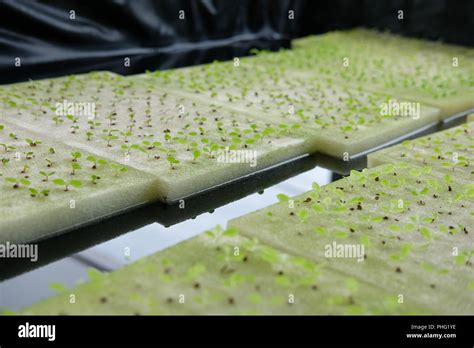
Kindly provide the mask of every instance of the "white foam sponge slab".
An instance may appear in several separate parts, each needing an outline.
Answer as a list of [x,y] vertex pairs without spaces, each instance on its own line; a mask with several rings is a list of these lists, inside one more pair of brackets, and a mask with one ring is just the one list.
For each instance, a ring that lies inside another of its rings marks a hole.
[[260,61],[294,68],[319,75],[329,76],[342,82],[374,91],[383,91],[403,99],[414,100],[441,109],[440,117],[444,118],[474,108],[474,84],[474,49],[410,38],[403,38],[396,35],[361,29],[333,32],[316,36],[295,40],[294,45],[295,49],[276,54],[263,54]]
[[472,182],[474,177],[474,123],[470,122],[439,132],[434,133],[414,140],[404,142],[398,145],[372,153],[368,157],[368,166],[373,167],[387,163],[405,162],[424,167],[430,167],[448,178],[454,177]]
[[30,131],[2,120],[0,127],[0,242],[23,243],[46,238],[76,226],[114,214],[119,211],[145,203],[156,198],[156,177],[129,167],[120,165],[109,160],[105,163],[103,158],[96,156],[90,157],[91,153],[67,146],[40,133]]
[[[6,107],[4,112],[9,120],[23,127],[46,134],[66,144],[154,175],[157,179],[157,199],[164,201],[173,201],[268,166],[308,152],[309,148],[305,139],[251,116],[224,107],[187,98],[132,78],[124,78],[112,75],[95,73],[47,81],[41,81],[18,85],[3,90],[8,99],[24,100],[21,108]],[[94,115],[69,112],[69,108],[80,103],[94,106]]]
[[[20,314],[112,314],[131,315],[220,314],[235,315],[239,314],[258,315],[284,314],[288,315],[333,314],[392,314],[429,313],[429,308],[419,306],[409,297],[403,306],[396,306],[396,293],[382,291],[380,287],[374,286],[301,257],[287,254],[256,241],[239,236],[238,231],[216,228],[197,237],[140,260],[124,268],[108,274],[90,272],[91,280],[72,289],[66,289],[56,296],[24,309]],[[68,297],[71,292],[76,295],[76,302],[71,304]]]
[[318,152],[341,158],[350,157],[410,133],[426,125],[438,122],[439,110],[402,99],[397,99],[388,94],[368,92],[326,79],[321,79],[277,68],[256,66],[245,60],[237,69],[230,63],[214,63],[200,67],[181,69],[174,71],[143,75],[139,77],[155,86],[169,86],[184,97],[213,103],[244,113],[252,115],[256,118],[273,124],[277,127],[288,130],[305,138],[311,145],[311,152]]
[[385,291],[397,294],[398,300],[396,306],[404,306],[400,299],[410,299],[433,314],[471,314],[474,309],[472,299],[474,287],[471,259],[474,245],[472,222],[474,190],[472,183],[453,177],[448,187],[444,178],[433,169],[405,163],[397,163],[377,167],[359,172],[353,171],[350,176],[322,187],[314,185],[313,190],[293,198],[279,194],[280,203],[230,221],[229,226],[238,230],[243,234],[291,254],[302,256],[362,281],[381,287]]

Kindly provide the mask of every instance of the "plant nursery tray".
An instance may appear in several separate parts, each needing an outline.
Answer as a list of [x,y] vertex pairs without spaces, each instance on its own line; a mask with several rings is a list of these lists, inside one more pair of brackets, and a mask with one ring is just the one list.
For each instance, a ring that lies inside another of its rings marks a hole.
[[[268,167],[181,198],[167,204],[160,202],[144,202],[98,218],[80,223],[63,230],[55,231],[47,236],[36,240],[42,249],[42,260],[34,264],[21,259],[7,259],[8,267],[4,267],[0,273],[0,279],[6,279],[57,260],[150,224],[157,223],[168,227],[193,218],[203,213],[210,212],[217,208],[256,192],[260,192],[286,179],[311,169],[317,166],[331,170],[335,175],[347,176],[351,170],[360,170],[367,167],[367,154],[407,140],[414,139],[464,122],[471,110],[454,115],[440,123],[435,122],[409,134],[353,156],[348,162],[324,154],[303,155]],[[186,209],[180,208],[181,201],[185,202]]]
[[160,202],[138,205],[94,221],[89,221],[66,230],[58,231],[48,238],[43,238],[36,241],[41,252],[41,257],[36,263],[32,263],[27,259],[12,258],[3,260],[4,266],[0,271],[0,280],[7,279],[71,255],[122,235],[139,229],[154,222],[166,226],[170,226],[195,217],[256,192],[262,192],[267,188],[305,171],[311,170],[319,164],[320,158],[315,155],[304,155],[295,159],[289,160],[213,188],[185,198],[185,209],[181,209],[179,201],[169,204]]

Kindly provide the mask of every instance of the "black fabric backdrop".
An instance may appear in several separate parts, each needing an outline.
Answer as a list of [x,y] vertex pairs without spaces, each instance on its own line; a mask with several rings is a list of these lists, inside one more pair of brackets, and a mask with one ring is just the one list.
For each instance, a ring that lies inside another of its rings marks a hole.
[[[289,46],[289,40],[294,37],[359,26],[371,27],[403,34],[465,45],[474,46],[474,0],[220,0],[45,0],[39,1],[17,0],[0,0],[0,84],[37,78],[99,70],[109,70],[123,74],[139,73],[147,70],[162,69],[202,63],[245,55],[252,48],[276,49]],[[397,12],[400,8],[404,13],[404,21],[397,20]],[[124,57],[130,57],[131,67],[124,67]],[[21,68],[15,67],[15,57],[21,58]],[[184,11],[185,19],[179,20],[180,9]],[[287,13],[294,10],[294,19],[290,20]],[[75,19],[70,19],[70,10],[75,10]]]

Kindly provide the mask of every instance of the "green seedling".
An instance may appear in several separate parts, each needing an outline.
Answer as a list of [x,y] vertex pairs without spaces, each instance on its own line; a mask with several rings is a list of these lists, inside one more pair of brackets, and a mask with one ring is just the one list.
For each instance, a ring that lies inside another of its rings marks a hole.
[[31,152],[24,152],[25,157],[27,160],[31,160],[34,156],[34,153],[30,151]]
[[1,161],[2,165],[5,166],[11,161],[7,158],[2,158]]
[[96,128],[97,127],[101,126],[101,122],[88,121],[90,131],[91,130],[92,130]]
[[283,124],[283,123],[278,125],[279,129],[279,133],[283,135],[287,134],[289,130],[289,126],[287,124]]
[[82,181],[78,180],[74,180],[66,181],[62,179],[56,179],[52,182],[57,186],[64,187],[64,191],[66,192],[69,191],[70,186],[74,187],[75,188],[80,188],[82,185]]
[[275,133],[275,130],[271,127],[267,127],[263,130],[262,135],[262,140],[265,137],[267,137]]
[[128,171],[128,168],[114,163],[112,163],[111,166],[114,170],[115,172],[115,176],[117,177],[121,174],[119,173],[124,173]]
[[107,135],[106,135],[102,137],[107,143],[107,147],[112,147],[112,146],[111,142],[118,139],[118,136],[111,134]]
[[42,142],[38,140],[33,140],[29,138],[26,138],[25,140],[29,146],[33,147],[37,147],[36,146],[41,144]]
[[170,164],[170,168],[174,170],[175,169],[176,169],[175,165],[179,164],[181,162],[174,157],[175,156],[169,155],[168,154],[167,159],[168,163]]
[[152,126],[151,124],[152,120],[153,119],[149,118],[144,121],[144,125],[149,128],[153,127]]
[[23,169],[21,170],[21,174],[26,174],[30,168],[28,165],[24,165]]
[[50,190],[46,189],[40,191],[34,188],[29,188],[30,196],[33,197],[37,197],[41,195],[45,196],[45,197],[49,196],[50,192]]
[[8,177],[4,180],[10,183],[13,183],[13,188],[16,189],[21,188],[19,187],[24,186],[26,187],[30,185],[30,181],[27,180],[22,178],[23,179],[18,179],[10,177]]
[[14,150],[17,148],[15,147],[4,143],[0,143],[0,147],[3,147],[5,152],[10,152],[8,151]]
[[82,157],[82,154],[79,152],[71,152],[72,162],[78,162],[78,159]]
[[45,157],[45,161],[47,162],[47,167],[50,168],[54,166],[55,162],[46,158]]
[[78,170],[82,169],[81,165],[79,163],[73,162],[71,165],[72,172],[71,170],[71,175],[75,175]]
[[142,145],[137,144],[133,144],[129,146],[128,146],[124,144],[121,147],[122,149],[126,151],[127,154],[130,154],[131,150],[134,149],[146,154],[148,157],[149,155],[149,154],[148,150],[141,146]]
[[87,141],[90,141],[94,135],[94,133],[90,132],[89,130],[87,133],[86,131],[86,135]]
[[131,132],[132,134],[133,130],[134,126],[135,128],[135,123],[132,123],[127,126],[127,127],[130,133]]
[[51,176],[55,174],[55,172],[51,172],[47,173],[49,172],[40,171],[39,174],[43,176],[45,178],[41,181],[47,182]]
[[97,169],[98,165],[106,165],[107,163],[107,161],[103,159],[98,159],[95,157],[91,155],[90,154],[87,158],[87,162],[88,160],[91,164],[92,162],[92,169]]
[[146,140],[145,140],[141,142],[143,143],[142,144],[145,146],[147,150],[151,150],[155,148],[155,144],[154,146],[150,141]]
[[7,98],[8,99],[4,99],[4,105],[8,105],[9,107],[16,108],[18,107],[17,103],[12,100]]
[[282,193],[278,194],[277,193],[277,198],[279,202],[288,202],[289,200],[289,196],[286,195]]
[[55,125],[59,125],[63,123],[64,121],[62,117],[60,116],[56,116],[51,119],[54,121]]
[[92,183],[93,184],[95,185],[99,182],[97,181],[101,179],[100,176],[95,175],[91,175],[91,178],[90,176]]
[[113,112],[109,114],[106,118],[108,121],[109,119],[109,123],[112,127],[112,125],[115,125],[116,117],[117,113],[115,112]]
[[123,132],[119,133],[124,137],[124,142],[127,143],[129,142],[129,139],[128,138],[133,135],[133,133],[129,131],[125,132]]
[[78,123],[77,122],[79,118],[72,115],[68,115],[65,117],[74,123]]
[[219,146],[220,145],[212,143],[214,144],[210,144],[210,146],[202,148],[207,152],[207,156],[210,158],[213,158],[213,153],[219,150]]
[[70,127],[71,131],[72,134],[76,134],[76,132],[80,127],[76,125],[74,125]]
[[201,156],[201,152],[197,149],[194,149],[192,153],[193,153],[193,159],[192,163],[196,163],[196,160]]

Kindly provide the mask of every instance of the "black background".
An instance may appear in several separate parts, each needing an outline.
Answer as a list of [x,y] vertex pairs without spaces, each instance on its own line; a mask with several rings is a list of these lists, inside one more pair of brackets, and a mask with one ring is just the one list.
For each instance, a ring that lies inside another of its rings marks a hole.
[[[469,46],[474,46],[474,0],[242,0],[45,0],[41,1],[17,0],[0,0],[0,83],[20,81],[29,79],[99,70],[109,70],[123,74],[139,73],[146,70],[163,69],[227,59],[247,54],[250,48],[276,49],[280,47],[288,47],[290,38],[334,30],[362,26],[388,30],[405,35],[449,42]],[[14,57],[21,57],[22,69],[14,67]],[[397,20],[397,13],[400,9],[404,11],[404,21]],[[131,58],[131,67],[124,68],[124,57]],[[178,20],[179,10],[185,10],[185,20]],[[288,10],[294,10],[295,20],[288,20]],[[69,19],[69,10],[75,10],[75,20]]]
[[[220,348],[233,343],[237,347],[258,346],[270,344],[274,347],[283,344],[293,348],[299,344],[309,343],[309,347],[317,347],[338,344],[344,344],[339,347],[364,347],[368,345],[376,347],[396,346],[411,347],[435,347],[439,346],[456,347],[472,347],[473,337],[472,331],[473,317],[465,316],[448,317],[444,316],[288,316],[163,316],[38,316],[20,316],[0,317],[0,324],[4,333],[0,339],[2,346],[8,348],[17,344],[38,346],[44,344],[61,346],[72,343],[89,347],[91,343],[106,345],[112,343],[116,346],[121,344],[133,347],[148,343],[156,347],[173,344],[182,344],[188,347],[196,347],[197,344],[215,345]],[[56,325],[56,340],[50,343],[44,338],[18,338],[18,326],[27,323],[38,325]],[[432,338],[406,338],[409,333],[456,334],[455,338],[436,339]],[[455,325],[455,330],[413,330],[410,325],[433,325],[436,329],[437,325]]]

